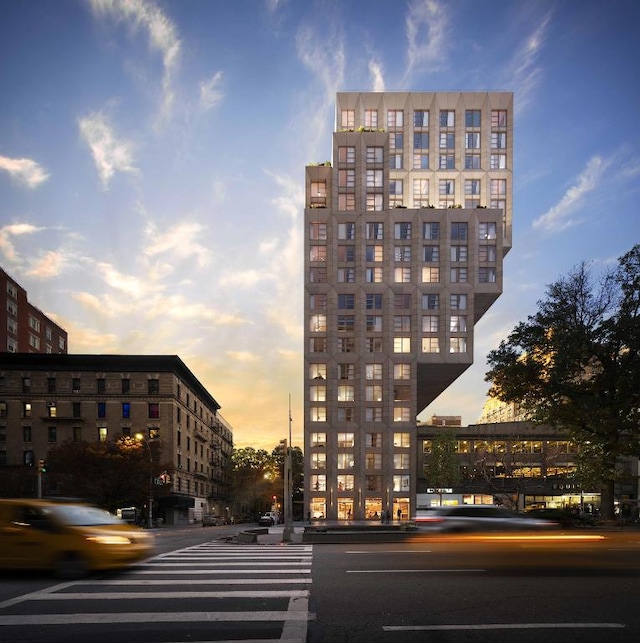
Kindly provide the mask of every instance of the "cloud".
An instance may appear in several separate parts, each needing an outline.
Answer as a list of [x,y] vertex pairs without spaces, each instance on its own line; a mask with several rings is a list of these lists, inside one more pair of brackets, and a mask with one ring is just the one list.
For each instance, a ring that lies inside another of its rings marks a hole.
[[595,155],[588,162],[586,167],[578,177],[576,183],[570,187],[559,202],[533,222],[533,227],[549,231],[560,231],[577,224],[578,220],[571,217],[582,205],[587,194],[597,189],[605,172],[612,162]]
[[204,111],[208,111],[220,102],[221,102],[225,95],[219,88],[220,85],[223,78],[223,72],[219,71],[207,81],[201,81],[199,86],[200,90],[199,102],[200,108]]
[[407,50],[407,68],[404,75],[403,84],[407,83],[412,74],[420,72],[432,73],[442,70],[445,65],[445,56],[447,51],[449,19],[443,3],[436,0],[415,0],[409,3],[407,16],[405,22],[408,45]]
[[80,133],[90,149],[101,181],[105,190],[116,171],[133,174],[139,172],[133,164],[133,144],[126,140],[116,138],[111,127],[103,113],[95,112],[79,120]]
[[13,244],[12,238],[18,236],[33,234],[44,229],[30,224],[11,224],[0,228],[0,251],[6,260],[14,264],[19,259]]
[[307,144],[308,153],[312,158],[315,150],[325,149],[327,118],[327,114],[332,112],[337,92],[342,90],[344,84],[345,64],[346,55],[343,36],[335,29],[325,38],[320,37],[315,30],[306,27],[299,30],[296,37],[296,48],[298,57],[314,77],[313,88],[320,87],[321,95],[317,97],[309,98],[308,104],[313,106],[311,114],[305,114],[305,137]]
[[211,263],[211,251],[196,241],[203,237],[206,227],[196,222],[180,222],[168,228],[163,232],[159,232],[154,224],[150,222],[145,232],[147,239],[146,246],[143,251],[146,257],[154,257],[159,255],[168,254],[181,260],[196,257],[199,267],[205,267]]
[[63,253],[54,251],[46,251],[40,258],[35,261],[30,269],[25,273],[29,276],[44,280],[58,276],[61,272],[66,262],[66,259]]
[[12,179],[14,179],[25,186],[30,189],[34,189],[38,187],[49,178],[49,174],[36,162],[30,159],[20,158],[22,159],[12,159],[4,156],[0,156],[0,169],[8,172]]
[[274,276],[263,270],[251,269],[237,272],[228,272],[220,276],[218,284],[222,287],[229,286],[248,289],[254,287],[258,284],[267,280],[275,280]]
[[382,69],[382,65],[376,60],[372,59],[369,63],[369,70],[372,80],[372,92],[385,92],[385,84]]
[[112,288],[120,291],[136,299],[149,296],[149,284],[131,275],[126,275],[118,270],[111,264],[104,262],[98,262],[96,266],[106,284]]
[[508,78],[507,84],[513,88],[516,99],[516,107],[518,112],[522,112],[530,103],[544,71],[538,64],[539,58],[544,47],[548,29],[551,22],[552,12],[548,12],[524,41],[521,47],[517,50],[507,71]]
[[238,361],[243,362],[255,362],[259,360],[258,356],[247,351],[228,351],[226,353],[230,360]]
[[174,24],[155,3],[149,0],[89,0],[95,15],[108,15],[119,21],[125,21],[133,31],[141,30],[147,33],[150,49],[159,51],[162,57],[163,67],[162,87],[163,97],[161,112],[162,117],[168,116],[171,110],[174,99],[174,94],[172,88],[172,81],[178,64],[181,47],[181,42]]

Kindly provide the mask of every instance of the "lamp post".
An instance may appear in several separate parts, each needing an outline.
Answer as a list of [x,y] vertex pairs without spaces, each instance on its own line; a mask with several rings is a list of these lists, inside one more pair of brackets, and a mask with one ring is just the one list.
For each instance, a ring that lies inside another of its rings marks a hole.
[[290,542],[292,537],[293,528],[292,521],[292,469],[291,446],[291,425],[292,421],[291,412],[291,397],[289,394],[289,439],[284,441],[285,449],[284,472],[284,519],[283,542]]
[[135,434],[135,439],[145,445],[149,454],[149,492],[148,515],[148,527],[153,528],[153,471],[152,452],[149,443],[141,433]]

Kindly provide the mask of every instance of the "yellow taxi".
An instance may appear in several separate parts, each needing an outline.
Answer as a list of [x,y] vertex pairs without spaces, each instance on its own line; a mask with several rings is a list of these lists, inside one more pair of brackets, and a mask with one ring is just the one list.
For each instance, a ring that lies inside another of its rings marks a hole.
[[126,523],[115,515],[91,505],[32,499],[0,499],[0,569],[41,569],[54,571],[58,575],[66,578],[82,576],[89,571],[115,569],[135,563],[149,557],[154,551],[154,536],[135,526]]

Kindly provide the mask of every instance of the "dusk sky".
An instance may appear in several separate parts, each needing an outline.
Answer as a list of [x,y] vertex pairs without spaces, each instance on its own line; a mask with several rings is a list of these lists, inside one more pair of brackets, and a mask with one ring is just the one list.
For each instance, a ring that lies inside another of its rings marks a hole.
[[640,1],[631,0],[154,0],[0,0],[0,265],[28,292],[29,300],[69,332],[69,353],[177,354],[222,406],[221,413],[233,427],[235,445],[273,449],[288,432],[288,399],[291,394],[293,443],[302,446],[303,410],[303,249],[304,165],[330,160],[336,91],[514,91],[515,97],[513,248],[505,260],[504,293],[476,327],[475,364],[419,417],[460,414],[465,425],[478,420],[486,397],[486,355],[521,321],[535,312],[547,286],[585,259],[599,272],[640,241]]

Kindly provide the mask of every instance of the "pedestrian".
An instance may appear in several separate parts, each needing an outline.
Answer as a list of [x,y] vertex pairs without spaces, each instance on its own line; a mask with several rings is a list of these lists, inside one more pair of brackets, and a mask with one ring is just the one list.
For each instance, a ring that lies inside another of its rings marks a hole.
[[400,507],[397,510],[397,515],[398,521],[402,521],[401,520],[402,511]]

